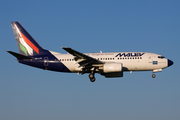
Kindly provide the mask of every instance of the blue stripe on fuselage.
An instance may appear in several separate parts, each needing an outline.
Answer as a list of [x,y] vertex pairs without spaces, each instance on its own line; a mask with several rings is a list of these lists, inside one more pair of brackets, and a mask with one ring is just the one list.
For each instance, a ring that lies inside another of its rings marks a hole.
[[24,59],[20,59],[18,60],[19,62],[20,63],[31,66],[43,69],[52,70],[50,71],[65,72],[71,72],[68,68],[53,55],[48,51],[45,51],[49,54],[38,55],[31,57],[33,58],[32,60]]

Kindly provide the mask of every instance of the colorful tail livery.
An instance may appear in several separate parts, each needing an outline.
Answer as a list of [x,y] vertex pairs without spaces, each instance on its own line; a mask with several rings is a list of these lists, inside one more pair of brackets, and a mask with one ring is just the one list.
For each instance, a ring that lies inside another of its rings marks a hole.
[[13,30],[15,36],[19,51],[19,53],[26,56],[30,56],[39,55],[41,51],[42,53],[43,51],[43,49],[39,45],[29,34],[18,22],[13,22],[11,23]]
[[70,53],[71,54],[62,54],[55,52],[49,51],[42,48],[31,36],[18,22],[12,22],[11,24],[13,29],[18,48],[20,53],[16,53],[11,51],[6,51],[8,52],[17,58],[18,62],[27,65],[47,70],[62,72],[69,72],[76,73],[80,74],[89,73],[89,77],[92,83],[93,82],[95,81],[95,73],[98,73],[108,78],[117,77],[123,77],[123,72],[126,71],[151,71],[153,72],[152,77],[155,78],[155,72],[159,72],[163,69],[168,67],[172,65],[173,61],[170,60],[161,55],[153,53],[141,52],[121,52],[105,53],[99,52],[101,53],[90,53],[84,54],[72,49],[68,47],[61,47],[66,51]]

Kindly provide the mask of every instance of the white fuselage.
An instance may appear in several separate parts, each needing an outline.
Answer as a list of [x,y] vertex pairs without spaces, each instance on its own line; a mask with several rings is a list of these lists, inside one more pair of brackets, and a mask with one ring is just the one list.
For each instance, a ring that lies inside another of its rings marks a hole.
[[[146,71],[161,70],[164,68],[168,67],[168,64],[167,59],[160,55],[152,53],[142,52],[123,52],[117,53],[118,52],[114,53],[84,53],[84,54],[96,59],[102,61],[106,63],[111,62],[117,63],[121,63],[123,67],[123,71]],[[81,70],[81,69],[74,59],[74,56],[70,54],[61,54],[53,52],[50,52],[59,60],[72,72],[80,72]]]

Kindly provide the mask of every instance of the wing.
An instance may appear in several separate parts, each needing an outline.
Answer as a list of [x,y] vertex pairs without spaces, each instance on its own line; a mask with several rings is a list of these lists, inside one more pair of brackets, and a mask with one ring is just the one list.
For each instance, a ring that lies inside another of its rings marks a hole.
[[74,58],[76,62],[81,66],[78,67],[88,67],[86,66],[91,67],[96,66],[100,66],[105,63],[101,61],[96,59],[84,54],[74,50],[68,47],[62,47],[62,48],[74,56],[76,58]]

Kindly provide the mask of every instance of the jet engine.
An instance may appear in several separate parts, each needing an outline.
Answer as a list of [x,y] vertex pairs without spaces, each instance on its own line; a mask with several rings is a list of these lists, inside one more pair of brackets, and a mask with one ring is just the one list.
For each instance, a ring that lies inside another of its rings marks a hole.
[[120,63],[105,63],[103,67],[103,72],[106,73],[118,72],[122,72],[122,64]]
[[103,67],[103,73],[100,74],[102,75],[109,78],[116,77],[123,77],[122,64],[120,63],[105,63]]

